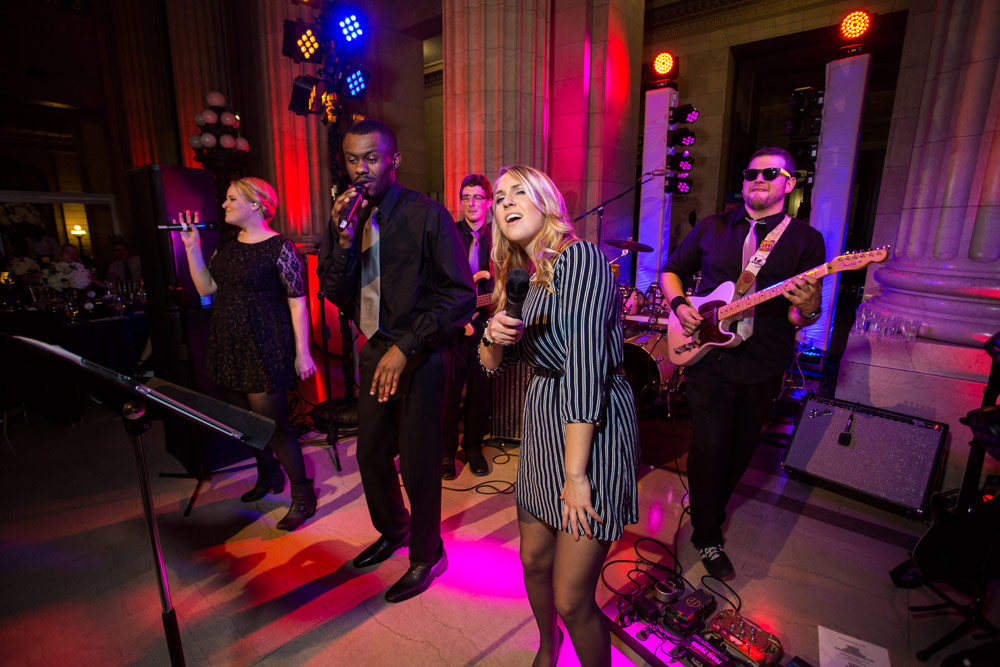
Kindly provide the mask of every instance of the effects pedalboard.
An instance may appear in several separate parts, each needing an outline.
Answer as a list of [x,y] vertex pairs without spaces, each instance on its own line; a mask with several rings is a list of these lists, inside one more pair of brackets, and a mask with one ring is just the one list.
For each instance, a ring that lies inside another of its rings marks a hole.
[[623,627],[639,621],[649,624],[635,635],[643,642],[652,634],[665,638],[657,627],[682,638],[670,654],[691,667],[773,667],[783,658],[783,649],[778,638],[735,610],[723,610],[706,623],[717,606],[716,598],[702,588],[686,594],[679,583],[669,580],[643,586],[629,601],[620,600],[617,623]]

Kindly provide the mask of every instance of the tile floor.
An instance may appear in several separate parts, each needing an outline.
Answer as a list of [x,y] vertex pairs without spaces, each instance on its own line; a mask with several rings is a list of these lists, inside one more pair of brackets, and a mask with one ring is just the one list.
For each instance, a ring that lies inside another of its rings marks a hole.
[[[165,450],[162,424],[155,424],[144,440],[164,560],[187,665],[530,665],[537,638],[521,580],[513,496],[506,493],[514,479],[517,449],[486,449],[493,459],[489,477],[475,478],[463,467],[457,480],[443,484],[443,529],[451,567],[425,594],[398,605],[385,603],[381,594],[408,567],[404,550],[373,571],[355,572],[349,560],[376,537],[367,516],[351,438],[338,444],[344,471],[336,472],[327,448],[309,445],[304,451],[321,497],[318,516],[288,535],[274,528],[287,507],[288,493],[245,506],[237,497],[253,483],[253,470],[213,477],[188,517],[181,515],[194,482],[160,477],[156,473],[182,469]],[[29,424],[15,417],[7,430],[18,455],[0,447],[0,648],[0,663],[12,665],[169,665],[160,616],[161,606],[143,514],[132,448],[115,413],[91,402],[79,423],[64,426],[34,416]],[[741,599],[743,613],[779,636],[787,659],[797,655],[818,666],[818,624],[888,648],[893,666],[918,665],[914,652],[956,624],[955,615],[911,615],[907,605],[934,601],[928,591],[896,589],[887,571],[906,558],[925,526],[786,478],[779,468],[781,448],[762,445],[730,508],[726,545],[738,573],[730,584]],[[677,411],[671,421],[653,418],[642,425],[645,459],[640,480],[640,520],[612,550],[612,559],[634,559],[633,542],[644,536],[672,544],[685,490],[673,466],[683,470],[688,424]],[[678,556],[685,577],[696,586],[704,570],[688,541],[687,518],[681,523]],[[648,664],[621,639],[615,638],[614,665]],[[607,568],[608,585],[627,587],[629,563]],[[643,644],[652,656],[669,664],[668,645],[652,638]],[[615,595],[601,586],[598,601],[613,609]],[[931,664],[974,641],[967,639],[933,657]],[[567,641],[559,665],[578,664]]]

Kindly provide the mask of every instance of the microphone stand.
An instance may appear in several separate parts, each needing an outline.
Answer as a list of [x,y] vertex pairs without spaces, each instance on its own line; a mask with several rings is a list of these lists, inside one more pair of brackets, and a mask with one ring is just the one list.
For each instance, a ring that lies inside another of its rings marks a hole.
[[[606,200],[574,219],[573,222],[579,221],[585,218],[591,214],[597,211],[599,220],[598,226],[597,245],[600,246],[602,239],[603,216],[604,208],[609,204],[619,199],[650,181],[654,175],[653,172],[647,172],[631,187]],[[651,177],[643,180],[645,176]]]

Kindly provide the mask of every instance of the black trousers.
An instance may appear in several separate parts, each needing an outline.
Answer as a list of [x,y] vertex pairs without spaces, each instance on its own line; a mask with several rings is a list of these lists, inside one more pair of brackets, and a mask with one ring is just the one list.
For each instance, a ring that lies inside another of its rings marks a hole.
[[[477,328],[478,335],[464,336],[459,340],[453,362],[451,380],[445,412],[444,435],[444,455],[454,459],[459,445],[458,427],[460,419],[464,416],[464,434],[460,445],[466,451],[481,451],[482,444],[490,411],[491,395],[490,379],[482,369],[478,354],[482,332]],[[462,390],[465,386],[465,402],[462,406]]]
[[[382,404],[370,392],[374,371],[380,359],[392,345],[391,341],[376,335],[360,351],[361,384],[359,388],[357,457],[367,504],[372,522],[378,532],[391,539],[400,539],[409,531],[409,552],[411,564],[429,564],[435,562],[440,549],[441,493],[440,469],[444,400],[449,384],[451,353],[443,348],[410,359],[399,381],[396,394]],[[410,504],[413,518],[404,505],[395,463],[398,454],[399,470]]]
[[735,383],[720,376],[711,353],[687,371],[686,392],[692,415],[692,441],[687,463],[689,484],[692,533],[691,541],[698,549],[722,543],[722,526],[726,517],[725,509],[737,484],[749,465],[760,438],[760,432],[772,402],[780,392],[783,375],[752,384]]

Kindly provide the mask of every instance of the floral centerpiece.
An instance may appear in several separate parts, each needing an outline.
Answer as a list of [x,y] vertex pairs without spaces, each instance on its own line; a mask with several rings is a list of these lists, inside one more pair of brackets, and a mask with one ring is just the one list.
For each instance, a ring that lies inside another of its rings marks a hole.
[[32,271],[39,271],[40,267],[37,262],[33,259],[25,257],[16,257],[11,260],[10,269],[16,276],[23,276]]
[[81,289],[88,287],[91,283],[92,277],[90,273],[80,262],[53,262],[46,265],[42,272],[42,278],[43,284],[58,290],[70,288]]

